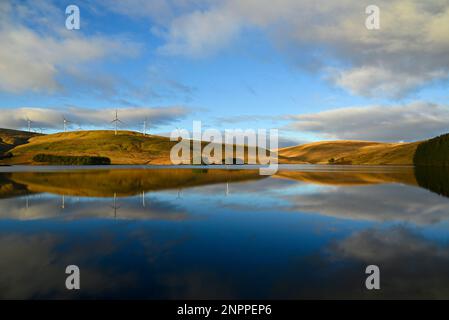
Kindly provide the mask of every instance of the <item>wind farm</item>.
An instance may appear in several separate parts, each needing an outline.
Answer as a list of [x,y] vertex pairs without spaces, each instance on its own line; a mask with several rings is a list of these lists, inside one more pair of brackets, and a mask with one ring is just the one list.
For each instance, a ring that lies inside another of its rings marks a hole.
[[[172,165],[170,158],[170,151],[178,142],[164,136],[146,134],[145,127],[143,132],[120,130],[114,127],[114,130],[84,130],[70,131],[48,134],[0,129],[0,152],[11,155],[0,160],[0,164],[16,165],[14,164],[33,165],[41,164],[32,160],[37,154],[43,154],[59,156],[76,156],[105,157],[111,159],[111,164],[124,165],[143,165],[147,164],[164,165]],[[408,143],[386,143],[366,141],[327,141],[277,149],[280,164],[362,165],[414,165],[414,160],[418,147],[428,140]],[[117,117],[114,126],[121,122]],[[207,143],[202,141],[203,146]]]

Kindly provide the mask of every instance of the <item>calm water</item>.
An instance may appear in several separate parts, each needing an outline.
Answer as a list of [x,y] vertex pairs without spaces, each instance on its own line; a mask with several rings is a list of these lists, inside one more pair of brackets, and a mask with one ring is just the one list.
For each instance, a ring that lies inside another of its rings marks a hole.
[[[309,298],[449,298],[449,172],[443,170],[431,169],[364,167],[290,167],[271,177],[260,177],[257,170],[188,169],[132,169],[58,171],[54,168],[38,172],[4,169],[15,172],[0,173],[0,298],[42,298],[46,299],[99,298],[201,299],[210,298],[292,299]],[[364,286],[366,265],[377,264],[381,270],[381,291],[367,291]],[[81,291],[65,290],[65,267],[75,263],[81,270]]]

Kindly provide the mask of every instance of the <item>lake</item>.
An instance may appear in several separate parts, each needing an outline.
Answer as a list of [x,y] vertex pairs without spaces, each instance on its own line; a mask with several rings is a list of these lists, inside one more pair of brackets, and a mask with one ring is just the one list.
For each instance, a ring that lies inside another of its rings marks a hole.
[[[107,298],[116,299],[300,299],[449,298],[449,171],[444,169],[401,167],[309,166],[285,166],[274,176],[260,176],[257,169],[245,167],[236,169],[196,167],[177,168],[139,167],[64,168],[50,167],[3,167],[0,176],[0,299],[51,299]],[[65,286],[67,265],[77,265],[81,273],[81,290],[68,291]],[[377,265],[380,269],[381,290],[367,290],[365,286],[367,265]]]

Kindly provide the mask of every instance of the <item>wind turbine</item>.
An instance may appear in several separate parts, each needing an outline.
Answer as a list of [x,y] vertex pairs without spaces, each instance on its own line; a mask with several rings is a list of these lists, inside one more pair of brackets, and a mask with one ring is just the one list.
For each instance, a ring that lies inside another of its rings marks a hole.
[[66,119],[64,115],[63,117],[64,131],[65,132],[67,132],[67,128],[68,124],[72,123],[72,122]]
[[146,136],[147,127],[148,121],[146,116],[143,123],[143,135]]
[[117,135],[117,127],[119,122],[123,124],[123,123],[118,117],[118,112],[116,109],[115,113],[115,117],[113,121],[110,122],[115,124],[115,135]]
[[33,122],[34,121],[30,120],[27,116],[28,133],[29,132],[31,132],[31,125]]

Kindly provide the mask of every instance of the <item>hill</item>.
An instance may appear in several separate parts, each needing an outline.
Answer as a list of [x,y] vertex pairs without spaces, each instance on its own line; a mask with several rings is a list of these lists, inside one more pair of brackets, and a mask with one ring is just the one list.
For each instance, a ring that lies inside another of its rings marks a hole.
[[[129,131],[119,131],[116,136],[113,131],[81,131],[44,135],[12,130],[0,129],[0,155],[7,153],[12,153],[13,157],[0,159],[0,164],[38,164],[32,159],[38,154],[59,156],[94,157],[105,157],[110,159],[112,164],[171,164],[170,157],[170,151],[177,142],[171,141],[166,137],[151,135],[144,136],[140,133]],[[401,143],[387,143],[363,141],[328,141],[312,143],[279,149],[279,164],[326,164],[381,165],[436,165],[447,165],[449,161],[449,135],[446,135],[423,142]],[[248,148],[245,148],[245,164],[247,161],[247,154]],[[203,146],[208,143],[202,142]]]
[[449,134],[445,134],[426,141],[419,145],[414,156],[414,161],[415,165],[420,166],[449,166]]
[[113,131],[81,131],[53,134],[42,136],[36,136],[29,139],[28,143],[20,145],[10,150],[14,157],[3,162],[10,164],[35,164],[32,158],[38,154],[46,154],[66,156],[96,156],[109,158],[113,164],[169,164],[169,156],[171,147],[177,142],[171,142],[169,138],[149,135],[145,136],[137,132],[123,131],[119,131],[116,136]]
[[28,143],[29,139],[37,136],[41,136],[41,134],[16,130],[6,129],[0,129],[0,157],[7,152],[17,146]]
[[281,158],[280,163],[299,163],[322,164],[342,164],[365,165],[412,165],[415,152],[418,146],[422,142],[404,143],[387,143],[360,141],[324,141],[279,149],[278,152]]
[[[138,132],[126,131],[119,131],[116,136],[113,131],[102,130],[104,131],[80,131],[37,136],[30,138],[26,144],[22,144],[10,150],[13,155],[11,159],[5,159],[0,163],[7,164],[43,164],[37,163],[33,160],[36,155],[74,156],[79,157],[85,156],[94,157],[106,157],[110,159],[112,164],[172,164],[170,160],[170,151],[177,142],[165,137],[153,135],[144,135]],[[245,161],[247,161],[248,148],[245,146]],[[203,142],[203,146],[209,143]],[[223,147],[223,159],[224,157],[224,145]]]

